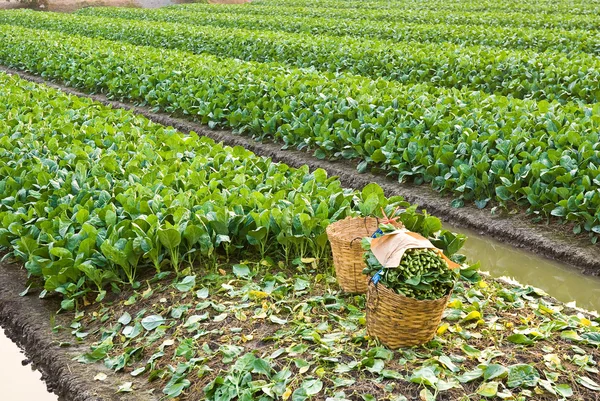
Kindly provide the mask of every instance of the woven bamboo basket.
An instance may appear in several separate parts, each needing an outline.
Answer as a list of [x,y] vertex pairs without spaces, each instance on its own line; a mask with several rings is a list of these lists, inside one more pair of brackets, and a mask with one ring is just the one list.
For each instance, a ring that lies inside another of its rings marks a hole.
[[391,349],[420,345],[429,341],[434,337],[450,295],[434,300],[419,300],[398,294],[381,284],[374,284],[368,279],[368,285],[366,311],[367,334],[376,338]]
[[332,224],[327,227],[327,234],[332,248],[334,265],[338,282],[344,291],[350,293],[366,293],[367,289],[367,278],[362,272],[366,266],[363,259],[364,251],[361,245],[361,239],[372,235],[378,229],[378,220],[372,217],[360,218],[353,218],[349,217]]

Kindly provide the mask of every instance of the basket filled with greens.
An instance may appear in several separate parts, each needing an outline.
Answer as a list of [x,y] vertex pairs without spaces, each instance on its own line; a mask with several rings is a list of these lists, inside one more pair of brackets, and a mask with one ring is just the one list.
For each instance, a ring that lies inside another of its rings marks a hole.
[[363,272],[368,276],[367,305],[367,331],[370,336],[377,338],[388,347],[395,348],[424,344],[433,338],[455,283],[459,275],[457,265],[449,259],[427,239],[416,233],[403,229],[399,230],[389,226],[384,226],[382,234],[379,238],[366,238],[361,242],[366,251],[364,257],[366,267]]

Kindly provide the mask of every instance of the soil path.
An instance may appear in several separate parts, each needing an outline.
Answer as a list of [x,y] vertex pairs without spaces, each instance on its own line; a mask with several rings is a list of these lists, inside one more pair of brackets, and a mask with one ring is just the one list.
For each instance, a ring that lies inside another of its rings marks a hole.
[[573,235],[569,227],[556,225],[533,223],[529,217],[521,213],[513,214],[493,215],[489,209],[478,209],[473,206],[466,206],[462,208],[452,208],[448,197],[443,197],[426,185],[420,186],[401,184],[394,180],[383,176],[369,173],[359,174],[352,162],[319,160],[308,153],[294,150],[281,150],[281,143],[259,143],[249,137],[236,135],[229,131],[208,129],[206,126],[162,113],[156,113],[145,107],[109,100],[103,95],[92,95],[52,82],[31,74],[0,66],[1,71],[17,75],[26,80],[47,85],[77,96],[86,97],[116,108],[128,109],[144,116],[157,123],[175,128],[185,133],[192,131],[231,146],[241,146],[259,155],[266,156],[294,167],[299,167],[306,164],[312,169],[323,168],[331,175],[338,176],[344,186],[359,189],[371,182],[376,182],[383,188],[388,196],[397,195],[403,196],[407,201],[418,205],[456,227],[471,229],[516,247],[521,248],[564,263],[580,270],[585,274],[600,276],[600,248],[596,245],[592,245],[586,237]]

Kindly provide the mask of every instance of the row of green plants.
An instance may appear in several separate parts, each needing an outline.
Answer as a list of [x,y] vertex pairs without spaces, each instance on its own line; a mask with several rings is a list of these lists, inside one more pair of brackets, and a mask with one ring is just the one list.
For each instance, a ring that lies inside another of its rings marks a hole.
[[374,0],[370,1],[352,0],[340,1],[336,0],[253,0],[251,5],[263,5],[285,7],[314,7],[365,9],[414,9],[460,11],[500,11],[539,14],[553,14],[557,13],[566,14],[600,14],[600,6],[595,2],[575,3],[568,1],[532,1],[525,3],[521,1],[507,1],[499,2],[492,0],[479,0],[457,1],[432,0],[417,2],[409,0]]
[[457,45],[480,45],[539,51],[553,50],[568,53],[584,52],[598,54],[600,45],[600,33],[596,31],[582,30],[541,29],[518,27],[509,27],[482,25],[458,25],[438,23],[427,23],[393,22],[381,24],[366,20],[344,20],[342,24],[337,20],[317,16],[310,18],[292,15],[251,15],[228,13],[216,13],[199,10],[193,12],[168,8],[156,10],[146,10],[127,8],[84,8],[76,14],[135,20],[169,22],[189,24],[195,27],[208,25],[226,28],[240,28],[254,30],[276,31],[292,33],[349,36],[398,41],[412,41],[428,43],[453,43]]
[[201,4],[196,3],[173,6],[174,9],[193,11],[197,10],[204,12],[249,15],[259,15],[300,16],[305,18],[320,17],[341,21],[357,19],[371,21],[371,23],[390,22],[442,23],[446,24],[506,26],[517,27],[547,28],[594,30],[600,29],[600,20],[596,14],[584,15],[569,15],[567,19],[563,14],[537,14],[534,18],[528,13],[493,11],[482,10],[476,11],[465,11],[459,10],[451,12],[446,10],[408,9],[398,9],[370,10],[347,8],[339,8],[334,5],[330,7],[282,7],[268,4],[264,5],[228,7],[223,7],[219,5]]
[[[330,72],[341,71],[373,78],[381,78],[398,81],[404,84],[427,83],[438,86],[471,89],[521,98],[556,99],[562,101],[577,100],[591,103],[600,100],[600,88],[595,84],[600,78],[600,61],[587,53],[573,57],[560,53],[540,53],[473,47],[449,46],[441,52],[437,44],[397,43],[348,38],[342,45],[337,37],[318,37],[308,41],[303,34],[290,34],[212,27],[197,27],[179,24],[136,21],[72,15],[59,13],[40,13],[26,9],[22,12],[0,12],[0,22],[33,28],[55,30],[67,33],[124,41],[137,45],[172,48],[260,62],[280,62],[299,67],[311,67]],[[583,65],[589,66],[587,72],[580,72]]]
[[575,233],[588,231],[594,243],[600,230],[600,195],[596,189],[600,168],[599,140],[600,104],[592,107],[486,96],[482,93],[438,89],[426,86],[407,87],[383,80],[370,80],[355,76],[328,75],[310,71],[139,46],[4,25],[0,30],[0,60],[2,64],[33,72],[91,92],[104,92],[111,98],[140,102],[157,109],[188,116],[212,127],[229,127],[260,140],[271,138],[284,143],[284,148],[311,149],[318,158],[331,157],[359,160],[358,171],[383,171],[415,184],[430,183],[435,190],[453,194],[456,208],[470,201],[482,209],[490,202],[510,207],[516,205],[541,218],[553,217],[572,224]]
[[380,186],[371,183],[361,191],[345,190],[335,177],[328,177],[324,170],[294,169],[254,154],[240,147],[226,147],[192,133],[187,136],[123,110],[114,110],[0,73],[0,245],[10,256],[22,261],[30,276],[43,278],[44,291],[64,294],[63,309],[75,307],[75,299],[94,291],[101,302],[110,286],[116,291],[126,284],[138,289],[140,271],[148,270],[179,272],[196,265],[215,272],[219,264],[246,258],[283,260],[286,264],[310,263],[326,267],[330,262],[330,253],[325,229],[330,223],[349,216],[372,215],[400,206],[407,207],[401,217],[407,226],[427,236],[434,236],[434,242],[453,255],[465,239],[443,230],[437,218],[418,212],[399,197],[386,198]]
[[[395,80],[408,84],[427,82],[444,87],[463,87],[522,98],[527,97],[571,100],[596,101],[600,92],[592,83],[597,81],[600,69],[592,67],[598,63],[591,55],[567,56],[561,53],[552,54],[488,49],[484,47],[452,47],[442,52],[436,52],[436,45],[405,44],[350,39],[340,46],[339,38],[321,37],[308,41],[300,34],[282,36],[276,33],[207,27],[199,28],[187,25],[163,23],[148,24],[143,22],[97,17],[77,17],[69,15],[25,11],[21,13],[7,12],[0,14],[0,22],[102,38],[127,41],[133,44],[182,49],[198,53],[206,52],[224,56],[264,62],[282,62],[301,67],[311,67],[334,72],[339,70],[374,78],[380,77]],[[590,66],[588,72],[576,74],[583,64]]]

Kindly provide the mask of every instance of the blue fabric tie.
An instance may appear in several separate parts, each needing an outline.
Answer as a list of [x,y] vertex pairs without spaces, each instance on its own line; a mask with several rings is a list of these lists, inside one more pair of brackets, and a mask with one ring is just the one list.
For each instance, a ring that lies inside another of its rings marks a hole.
[[372,277],[371,281],[376,285],[379,281],[381,277],[382,272],[383,274],[383,269],[379,271]]

